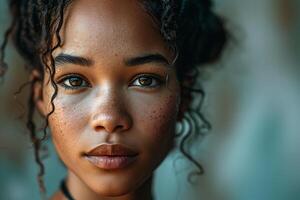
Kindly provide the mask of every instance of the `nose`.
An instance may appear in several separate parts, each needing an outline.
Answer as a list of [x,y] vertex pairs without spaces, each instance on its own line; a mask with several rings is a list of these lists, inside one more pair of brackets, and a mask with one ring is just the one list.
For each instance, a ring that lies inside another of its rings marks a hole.
[[132,124],[132,119],[129,112],[126,109],[124,105],[124,101],[125,100],[120,97],[119,98],[113,97],[108,97],[107,95],[100,97],[94,101],[98,101],[97,105],[93,112],[91,120],[91,124],[93,128],[96,132],[99,132],[104,131],[108,133],[123,132],[131,128]]

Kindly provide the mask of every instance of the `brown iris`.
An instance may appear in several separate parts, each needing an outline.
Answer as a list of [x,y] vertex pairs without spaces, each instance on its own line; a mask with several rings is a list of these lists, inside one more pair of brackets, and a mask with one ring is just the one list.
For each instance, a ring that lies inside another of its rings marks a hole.
[[77,77],[71,77],[70,76],[69,81],[70,86],[77,87],[78,87],[82,86],[83,80],[81,78]]
[[146,77],[140,77],[138,80],[141,85],[146,86],[150,86],[152,83],[152,78]]

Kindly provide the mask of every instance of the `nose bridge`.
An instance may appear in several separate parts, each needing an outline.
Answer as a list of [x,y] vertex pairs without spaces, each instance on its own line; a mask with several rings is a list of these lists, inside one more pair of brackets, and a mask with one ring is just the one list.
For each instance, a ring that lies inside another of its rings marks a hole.
[[126,99],[121,91],[116,88],[112,87],[105,87],[97,92],[94,100],[96,105],[92,113],[91,120],[91,124],[93,128],[96,132],[105,131],[109,133],[125,131],[131,127],[132,121],[130,114],[126,109]]

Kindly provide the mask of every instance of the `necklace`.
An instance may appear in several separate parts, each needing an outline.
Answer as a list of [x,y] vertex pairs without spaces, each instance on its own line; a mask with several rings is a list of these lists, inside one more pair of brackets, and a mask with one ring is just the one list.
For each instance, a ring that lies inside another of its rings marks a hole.
[[70,193],[65,182],[65,180],[64,178],[61,182],[60,187],[60,189],[65,197],[69,200],[75,200]]

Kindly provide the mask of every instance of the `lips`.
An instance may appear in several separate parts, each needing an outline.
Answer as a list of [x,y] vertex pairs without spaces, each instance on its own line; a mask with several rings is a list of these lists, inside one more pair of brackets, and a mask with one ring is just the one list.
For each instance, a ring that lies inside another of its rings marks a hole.
[[118,169],[124,168],[126,167],[135,161],[136,161],[138,154],[138,152],[124,145],[120,144],[102,144],[93,149],[86,154],[85,157],[90,163],[99,168],[107,170]]

